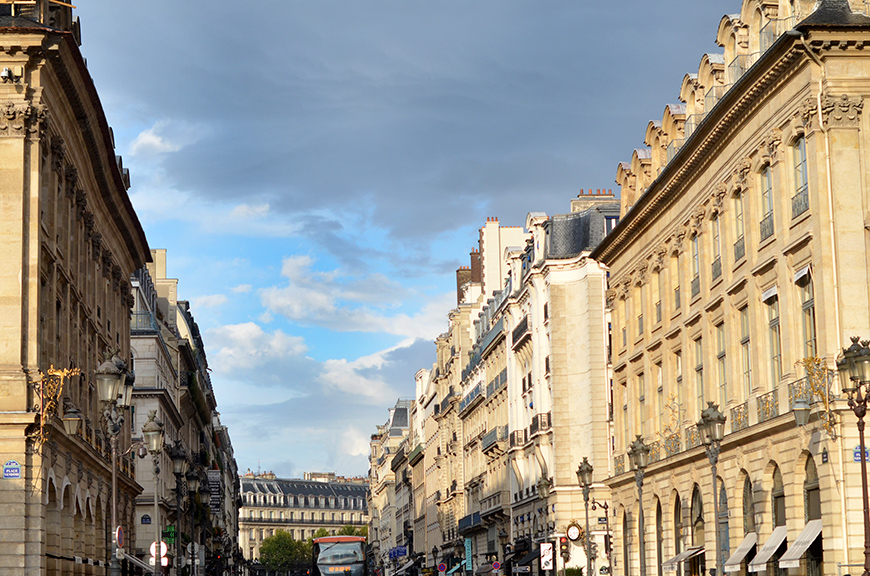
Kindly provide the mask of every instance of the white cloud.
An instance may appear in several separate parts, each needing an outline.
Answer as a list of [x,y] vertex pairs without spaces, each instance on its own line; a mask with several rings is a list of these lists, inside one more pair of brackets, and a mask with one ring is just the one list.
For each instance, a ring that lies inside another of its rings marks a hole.
[[241,284],[232,288],[232,292],[238,294],[246,294],[251,292],[253,288],[251,284]]
[[249,205],[251,204],[239,204],[232,209],[231,216],[235,218],[244,219],[262,218],[269,215],[270,209],[269,204]]
[[327,387],[343,393],[364,396],[378,403],[388,402],[397,395],[381,373],[391,361],[387,358],[394,352],[407,348],[413,344],[415,340],[411,339],[389,348],[351,361],[346,359],[333,359],[323,362],[323,371],[318,379]]
[[280,330],[270,333],[265,332],[260,326],[252,322],[222,326],[208,330],[207,334],[211,364],[215,372],[225,376],[235,373],[244,373],[253,369],[259,369],[270,363],[278,363],[291,357],[302,357],[308,350],[303,338],[286,334]]
[[369,436],[350,425],[342,435],[343,440],[342,445],[349,456],[367,456],[370,450],[369,441]]
[[162,123],[158,123],[150,128],[141,132],[133,141],[130,147],[130,152],[132,156],[144,155],[145,156],[152,156],[172,152],[176,152],[182,148],[179,144],[171,142],[159,133],[162,128]]
[[334,330],[392,334],[408,338],[432,339],[443,330],[445,313],[452,307],[453,293],[445,293],[429,299],[420,311],[414,314],[389,313],[411,295],[407,288],[381,274],[374,274],[358,277],[344,277],[337,271],[322,272],[313,269],[314,260],[308,255],[297,255],[283,259],[282,274],[288,281],[287,286],[262,289],[260,293],[262,303],[268,310],[303,324],[315,325]]
[[220,306],[226,303],[228,299],[224,294],[216,294],[214,295],[206,295],[190,298],[191,304],[194,309],[212,308]]

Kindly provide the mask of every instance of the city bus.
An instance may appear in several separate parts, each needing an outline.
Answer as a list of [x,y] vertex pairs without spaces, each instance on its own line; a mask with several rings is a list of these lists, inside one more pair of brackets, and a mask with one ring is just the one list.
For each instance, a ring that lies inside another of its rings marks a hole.
[[313,558],[311,576],[368,576],[367,558],[365,553],[366,545],[366,538],[359,536],[329,536],[313,539]]

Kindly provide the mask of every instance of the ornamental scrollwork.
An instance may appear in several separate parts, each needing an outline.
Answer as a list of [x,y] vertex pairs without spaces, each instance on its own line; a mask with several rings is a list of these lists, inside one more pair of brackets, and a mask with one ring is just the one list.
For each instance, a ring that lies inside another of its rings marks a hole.
[[17,104],[11,101],[8,101],[0,107],[0,136],[24,136],[39,127],[34,125],[39,123],[45,117],[44,112],[29,104]]
[[837,98],[832,98],[826,94],[822,100],[822,105],[823,121],[826,127],[830,128],[837,127],[857,127],[859,122],[859,117],[863,107],[863,97],[850,98],[846,93]]

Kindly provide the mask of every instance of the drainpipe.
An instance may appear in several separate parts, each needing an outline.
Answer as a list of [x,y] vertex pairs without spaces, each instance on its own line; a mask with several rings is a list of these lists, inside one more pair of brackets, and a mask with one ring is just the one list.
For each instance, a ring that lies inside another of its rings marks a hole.
[[[842,339],[840,323],[840,305],[838,285],[839,275],[837,264],[837,251],[835,241],[835,227],[833,210],[832,171],[830,148],[830,137],[829,132],[823,121],[821,97],[826,79],[826,71],[823,62],[810,48],[802,31],[791,30],[786,33],[790,36],[799,38],[802,46],[809,57],[819,68],[820,74],[816,99],[818,124],[820,129],[824,135],[827,197],[829,205],[829,230],[832,252],[831,256],[833,272],[833,290],[835,329],[837,350],[842,349]],[[843,488],[844,472],[844,457],[841,446],[838,459],[838,475],[835,479],[840,497],[842,529],[845,541],[849,541],[849,531],[846,519],[846,509],[845,496]],[[850,563],[848,546],[844,546],[845,564]],[[840,422],[840,437],[843,438],[843,428]]]

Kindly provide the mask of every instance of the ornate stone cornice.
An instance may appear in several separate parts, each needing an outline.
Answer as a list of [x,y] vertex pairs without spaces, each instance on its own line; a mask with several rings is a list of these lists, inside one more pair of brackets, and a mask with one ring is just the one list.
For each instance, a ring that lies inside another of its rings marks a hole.
[[[652,221],[683,194],[676,192],[686,188],[689,183],[702,173],[717,154],[718,148],[752,116],[751,112],[761,106],[764,94],[770,92],[775,85],[784,83],[802,68],[794,64],[801,56],[805,56],[804,50],[792,45],[778,51],[774,47],[763,55],[761,60],[727,93],[715,108],[708,113],[699,129],[691,136],[672,162],[668,164],[646,193],[642,195],[623,218],[615,231],[607,236],[592,253],[592,257],[609,264],[616,255],[626,250],[634,238],[639,238],[639,231]],[[758,64],[768,59],[772,60],[766,68],[755,70]]]
[[828,128],[857,128],[859,124],[860,116],[863,106],[863,97],[859,96],[851,99],[846,93],[836,98],[825,94],[822,98],[822,105],[823,123]]

